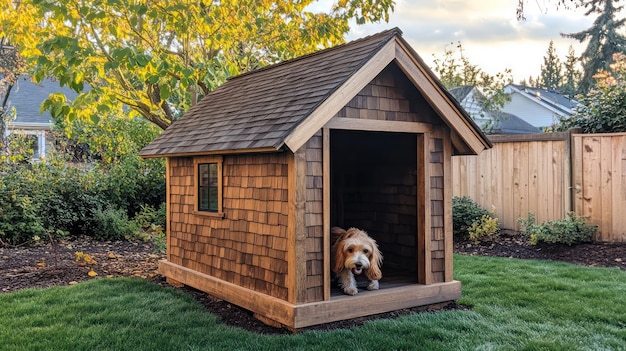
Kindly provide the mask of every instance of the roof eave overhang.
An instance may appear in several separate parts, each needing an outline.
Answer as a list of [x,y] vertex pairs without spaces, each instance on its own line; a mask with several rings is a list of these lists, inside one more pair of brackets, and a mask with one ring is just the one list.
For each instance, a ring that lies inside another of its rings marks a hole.
[[31,122],[18,122],[12,121],[7,124],[7,129],[18,129],[22,128],[27,129],[50,129],[52,125],[51,123]]
[[[397,43],[395,56],[398,65],[423,95],[444,122],[451,128],[452,132],[458,134],[455,147],[457,154],[479,154],[482,150],[493,147],[491,143],[484,133],[480,129],[470,118],[462,112],[462,108],[456,104],[453,98],[450,94],[446,94],[442,85],[419,56],[411,48],[402,38],[396,38]],[[459,141],[466,145],[458,145]]]
[[216,150],[207,151],[191,152],[181,152],[164,153],[144,154],[140,153],[139,156],[145,159],[163,158],[164,157],[168,158],[173,157],[194,157],[198,156],[219,155],[245,154],[250,153],[269,153],[280,152],[284,150],[281,146],[277,147],[258,148],[242,149]]

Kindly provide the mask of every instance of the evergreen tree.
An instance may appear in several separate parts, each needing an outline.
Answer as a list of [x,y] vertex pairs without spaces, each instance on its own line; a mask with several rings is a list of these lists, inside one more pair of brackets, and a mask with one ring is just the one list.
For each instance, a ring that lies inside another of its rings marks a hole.
[[575,54],[573,46],[570,45],[567,56],[563,65],[564,70],[563,79],[563,83],[560,89],[562,93],[568,96],[572,97],[576,94],[579,83],[582,75],[580,71],[577,66],[578,60]]
[[541,67],[540,80],[540,87],[550,90],[555,90],[560,88],[562,79],[563,78],[562,71],[562,66],[560,60],[556,54],[556,51],[554,47],[554,42],[551,40],[548,48],[547,55],[543,57],[544,63]]
[[626,18],[616,19],[618,12],[622,10],[624,6],[617,6],[617,4],[623,0],[582,0],[582,5],[589,10],[584,14],[588,16],[594,13],[598,13],[599,15],[590,28],[577,33],[560,34],[564,37],[576,39],[581,43],[588,40],[587,46],[581,57],[584,70],[583,76],[578,89],[579,92],[585,93],[594,86],[593,76],[600,70],[604,70],[609,71],[613,53],[626,52],[626,38],[617,31],[626,23]]

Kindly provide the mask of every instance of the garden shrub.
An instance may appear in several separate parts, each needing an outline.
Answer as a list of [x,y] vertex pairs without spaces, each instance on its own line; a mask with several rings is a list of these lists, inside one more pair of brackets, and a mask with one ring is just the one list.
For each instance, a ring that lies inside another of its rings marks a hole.
[[469,235],[469,239],[476,243],[481,240],[488,239],[492,239],[499,234],[500,227],[498,218],[494,217],[490,214],[491,215],[483,215],[480,219],[473,222],[471,226],[468,230]]
[[138,230],[138,225],[131,219],[128,216],[124,210],[111,208],[95,212],[95,222],[91,232],[91,236],[98,240],[110,240],[112,241],[129,239],[135,236]]
[[18,245],[32,241],[36,241],[45,236],[45,230],[40,218],[37,214],[38,210],[31,197],[17,193],[5,182],[10,178],[0,177],[0,239],[3,244],[14,245]]
[[135,221],[139,229],[135,238],[145,242],[149,241],[154,245],[156,252],[165,252],[166,248],[166,204],[162,202],[161,206],[157,209],[149,205],[142,206],[142,210],[135,215]]
[[[57,131],[65,134],[57,136],[60,148],[49,153],[43,162],[32,163],[28,145],[16,149],[25,150],[20,157],[0,156],[0,238],[7,244],[14,245],[31,241],[35,238],[49,239],[61,235],[87,235],[103,240],[118,240],[128,238],[136,238],[139,225],[135,223],[133,217],[142,213],[144,217],[150,215],[151,241],[161,237],[164,244],[165,208],[160,206],[165,200],[165,162],[161,159],[143,160],[138,155],[138,151],[160,132],[145,121],[107,118],[96,126],[77,121],[64,125],[57,126]],[[80,146],[85,157],[79,157],[81,161],[90,160],[92,162],[78,162],[67,153],[68,148],[62,145],[73,143]],[[145,218],[138,218],[138,222],[145,221]],[[72,139],[63,141],[64,136]]]
[[95,224],[95,214],[103,208],[105,204],[104,197],[96,190],[96,182],[90,169],[76,167],[54,159],[50,161],[34,164],[29,169],[21,171],[22,191],[28,194],[33,194],[33,199],[38,205],[38,214],[45,228],[50,230],[67,232],[71,235],[89,235]]
[[464,197],[453,197],[452,206],[453,228],[453,232],[455,239],[471,239],[475,241],[485,237],[492,237],[497,234],[499,230],[498,218],[494,218],[491,212],[481,208],[478,204],[465,195]]
[[539,242],[554,243],[560,243],[569,245],[590,242],[598,226],[586,225],[586,217],[578,216],[573,212],[569,212],[566,219],[558,220],[552,220],[537,224],[534,214],[528,213],[527,219],[519,218],[518,222],[520,225],[520,233],[526,237],[533,246]]
[[136,154],[120,158],[116,163],[109,165],[99,164],[94,171],[99,179],[98,183],[99,185],[98,191],[105,197],[108,204],[126,211],[127,215],[131,217],[142,210],[142,206],[147,205],[156,207],[165,201],[165,170],[163,160],[143,160]]
[[150,205],[145,205],[141,207],[141,211],[136,214],[135,219],[140,228],[159,227],[165,230],[166,220],[166,204],[162,203],[158,209]]

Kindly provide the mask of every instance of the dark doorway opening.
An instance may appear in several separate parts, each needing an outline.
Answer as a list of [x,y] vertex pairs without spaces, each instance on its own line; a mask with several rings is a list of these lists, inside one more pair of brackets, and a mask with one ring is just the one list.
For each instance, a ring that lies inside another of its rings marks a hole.
[[417,283],[418,254],[417,197],[417,138],[417,134],[335,130],[331,130],[330,140],[331,160],[331,226],[356,227],[367,231],[377,242],[383,254],[383,277],[381,284],[401,280],[406,283]]

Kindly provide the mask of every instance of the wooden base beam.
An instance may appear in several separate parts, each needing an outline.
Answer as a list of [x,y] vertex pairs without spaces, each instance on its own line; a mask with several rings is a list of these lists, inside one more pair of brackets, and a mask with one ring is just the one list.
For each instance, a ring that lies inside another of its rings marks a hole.
[[263,321],[271,321],[272,325],[282,325],[292,331],[315,325],[382,313],[408,308],[436,304],[455,300],[461,297],[461,282],[455,281],[426,285],[414,284],[372,291],[363,291],[355,296],[344,295],[333,297],[329,300],[296,305],[216,278],[161,259],[159,263],[159,273],[168,279],[172,279],[197,289],[251,311]]

